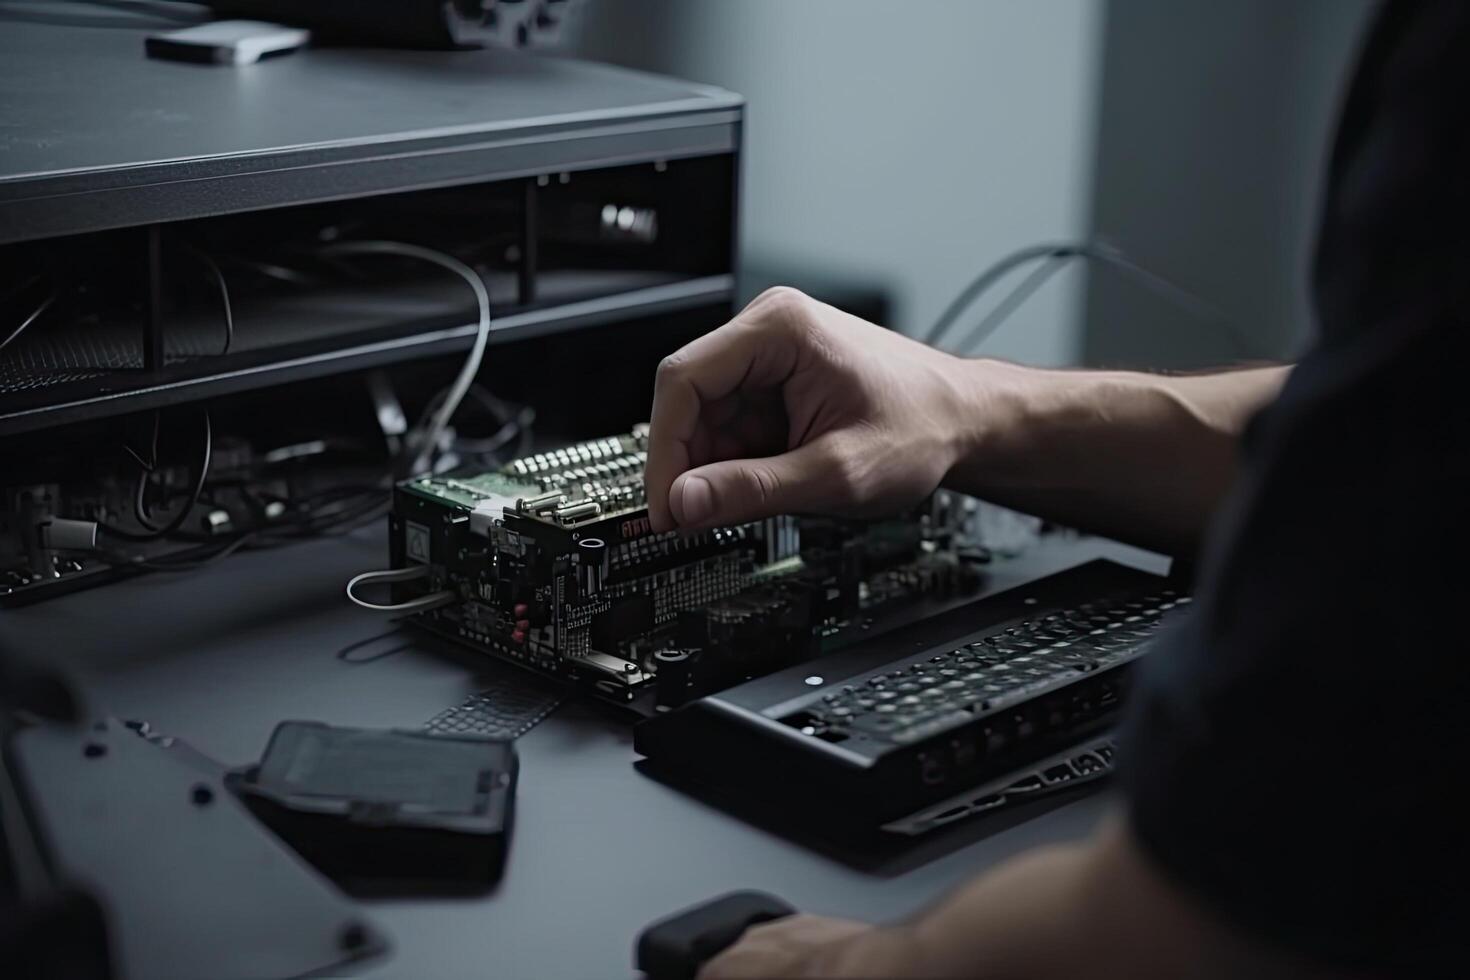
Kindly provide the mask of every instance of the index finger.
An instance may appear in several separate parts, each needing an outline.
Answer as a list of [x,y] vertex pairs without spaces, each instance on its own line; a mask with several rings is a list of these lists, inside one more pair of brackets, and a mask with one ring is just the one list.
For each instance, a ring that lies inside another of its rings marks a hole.
[[768,388],[780,386],[793,373],[796,363],[795,348],[783,330],[781,319],[754,303],[732,321],[699,338],[664,359],[657,371],[649,433],[645,483],[651,526],[656,530],[669,530],[675,526],[667,495],[676,478],[691,467],[691,445],[698,428],[702,410],[712,402],[744,388]]

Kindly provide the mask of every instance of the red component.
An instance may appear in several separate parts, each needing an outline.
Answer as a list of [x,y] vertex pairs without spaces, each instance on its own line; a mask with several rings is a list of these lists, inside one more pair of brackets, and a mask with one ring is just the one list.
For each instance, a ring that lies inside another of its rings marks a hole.
[[515,622],[515,628],[519,631],[524,631],[528,629],[530,625],[529,621],[525,619],[520,619]]
[[517,629],[511,635],[512,641],[518,644],[524,643],[526,636],[525,630]]
[[513,606],[513,614],[518,621],[522,619],[528,614],[528,605],[524,603],[518,603]]

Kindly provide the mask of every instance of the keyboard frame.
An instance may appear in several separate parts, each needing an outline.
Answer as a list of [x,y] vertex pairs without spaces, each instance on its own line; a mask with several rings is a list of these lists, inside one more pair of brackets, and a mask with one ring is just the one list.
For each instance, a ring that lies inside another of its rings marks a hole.
[[[781,720],[827,694],[886,666],[925,658],[1000,631],[1019,621],[1104,598],[1133,597],[1171,588],[1186,599],[1164,617],[1165,624],[1187,609],[1187,591],[1182,582],[1101,559],[982,598],[899,631],[890,632],[794,668],[779,671],[695,701],[642,724],[635,731],[635,748],[669,782],[691,781],[711,790],[770,796],[778,805],[803,810],[821,820],[912,836],[994,807],[970,805],[1032,775],[1037,766],[1050,767],[1105,739],[1115,724],[1132,678],[1132,668],[1147,651],[1147,644],[1101,669],[1056,681],[1016,703],[1008,702],[974,716],[971,721],[909,745],[876,747],[857,738],[835,744],[806,733]],[[1118,696],[1087,722],[1018,740],[1024,750],[980,757],[960,766],[951,747],[977,735],[999,715],[1045,705],[1045,699],[1083,691],[1083,684],[1095,691],[1112,684]],[[1067,788],[1111,772],[1111,756],[1102,773],[1078,772],[1063,782]],[[937,817],[967,801],[967,812],[944,820]],[[1041,795],[1011,790],[1002,795],[1017,798]]]

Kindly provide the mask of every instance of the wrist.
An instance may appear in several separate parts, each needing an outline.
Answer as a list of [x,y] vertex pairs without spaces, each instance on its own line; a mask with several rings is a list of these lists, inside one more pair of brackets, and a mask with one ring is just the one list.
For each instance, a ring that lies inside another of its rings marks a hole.
[[1119,436],[1118,425],[1141,407],[1164,397],[1153,375],[1118,371],[1087,371],[1038,368],[992,359],[961,360],[957,370],[962,398],[960,433],[954,463],[945,482],[976,492],[1017,489],[1062,488],[1074,485],[1081,474],[1090,472],[1102,438]]
[[1062,394],[1056,389],[1067,382],[1051,375],[1063,374],[994,359],[956,359],[955,376],[960,403],[953,462],[945,482],[977,487],[1029,485],[1037,460],[1036,447],[1044,442],[1042,434],[1050,425],[1047,417],[1055,413]]
[[933,973],[928,969],[923,946],[912,926],[900,923],[868,929],[822,951],[812,965],[811,976],[838,977],[881,977],[897,980],[906,977],[929,977]]

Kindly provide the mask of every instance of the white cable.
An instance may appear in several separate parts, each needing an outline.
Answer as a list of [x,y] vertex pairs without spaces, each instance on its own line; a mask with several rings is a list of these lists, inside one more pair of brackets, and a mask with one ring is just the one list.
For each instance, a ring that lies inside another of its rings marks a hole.
[[419,245],[385,240],[367,240],[335,243],[321,249],[324,254],[358,254],[399,255],[433,263],[460,276],[474,291],[478,306],[478,331],[472,348],[438,412],[431,418],[421,438],[418,453],[411,464],[409,476],[428,471],[430,457],[453,416],[464,398],[481,366],[491,330],[490,298],[482,278],[469,266],[449,254]]
[[362,608],[378,612],[411,612],[437,608],[459,600],[459,596],[454,592],[446,590],[428,594],[405,602],[390,604],[371,603],[356,596],[352,590],[361,583],[391,583],[412,581],[428,577],[429,569],[426,565],[400,569],[369,571],[354,576],[347,584],[345,590],[348,599]]
[[0,350],[2,350],[13,342],[44,313],[55,301],[57,297],[54,293],[49,296],[10,333],[0,344]]

